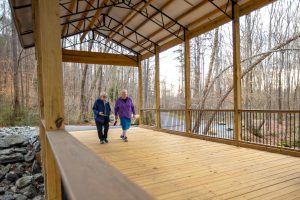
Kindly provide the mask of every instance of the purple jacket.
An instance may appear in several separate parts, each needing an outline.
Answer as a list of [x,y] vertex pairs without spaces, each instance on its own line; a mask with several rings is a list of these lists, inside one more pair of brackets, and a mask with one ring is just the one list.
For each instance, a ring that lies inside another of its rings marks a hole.
[[129,118],[131,118],[132,113],[136,115],[134,105],[132,99],[128,97],[127,98],[126,103],[121,97],[116,101],[115,108],[115,116],[119,116],[120,118],[124,117]]

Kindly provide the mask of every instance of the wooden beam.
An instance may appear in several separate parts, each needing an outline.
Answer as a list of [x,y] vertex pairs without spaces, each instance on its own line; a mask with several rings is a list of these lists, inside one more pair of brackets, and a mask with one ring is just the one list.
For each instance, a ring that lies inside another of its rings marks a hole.
[[141,11],[147,7],[153,2],[156,0],[148,0],[148,1],[144,3],[144,5],[140,7],[138,4],[137,8],[136,8],[137,10],[136,12],[135,10],[131,11],[130,12],[130,13],[121,20],[122,24],[123,25],[118,26],[115,31],[115,32],[111,32],[108,37],[107,40],[108,41],[110,41],[117,33],[118,32],[120,32],[134,17],[139,13],[137,11],[140,11]]
[[143,114],[142,110],[143,106],[143,88],[142,71],[142,66],[140,56],[138,58],[138,82],[139,92],[138,90],[139,94],[139,114],[140,112],[139,120],[139,124],[142,124],[143,122]]
[[[180,20],[186,16],[186,13],[189,13],[194,11],[201,7],[209,1],[206,0],[202,0],[202,2],[201,2],[187,11],[183,13],[177,17],[176,16],[175,21],[179,21]],[[174,22],[170,21],[170,22],[166,24],[164,28],[160,28],[157,30],[151,33],[148,37],[149,38],[153,37],[162,31],[169,28],[174,25]],[[135,48],[137,46],[135,43],[135,45],[130,48]],[[141,43],[145,42],[145,39],[141,41]],[[158,44],[160,43],[158,42],[157,42]]]
[[159,52],[159,48],[157,45],[155,48],[155,84],[156,102],[156,120],[157,128],[161,128],[160,117],[160,69]]
[[59,0],[47,1],[32,0],[34,13],[33,16],[34,19],[36,52],[38,65],[38,77],[40,112],[41,112],[42,122],[40,127],[40,131],[42,150],[42,155],[43,169],[45,177],[45,189],[46,199],[53,200],[61,200],[61,183],[60,174],[55,161],[52,150],[50,147],[45,135],[47,131],[51,130],[64,129],[64,125],[63,121],[64,117],[64,107],[62,71],[61,63],[62,59],[61,52],[61,43],[60,45],[61,34],[59,14]]
[[236,1],[233,1],[233,21],[232,25],[233,41],[233,77],[234,97],[234,122],[235,140],[237,144],[241,139],[241,122],[240,124],[241,119],[241,115],[239,111],[241,108],[241,74],[240,53],[240,36],[239,11],[239,7]]
[[71,50],[67,50],[63,49],[62,52],[62,58],[63,62],[83,63],[94,64],[114,65],[121,66],[128,66],[137,67],[138,65],[136,56],[127,56],[119,54],[104,53],[94,52],[81,51]]
[[[89,3],[88,2],[85,8],[85,10],[89,10],[91,6],[96,1],[94,0],[87,0]],[[85,20],[81,20],[80,20],[76,26],[76,30],[75,30],[76,32],[81,29],[82,26]],[[84,12],[81,16],[82,19],[83,19],[87,16],[89,12]]]
[[[231,21],[226,15],[222,15],[218,17],[203,24],[202,24],[195,28],[191,29],[189,27],[192,25],[188,25],[191,39],[220,26]],[[240,6],[240,17],[250,13],[253,11],[276,1],[277,0],[259,0],[261,1],[255,0],[253,0],[249,2]],[[182,42],[179,38],[175,38],[164,44],[160,45],[160,52],[164,51],[177,45],[181,43]],[[139,53],[142,53],[142,60],[146,59],[153,56],[153,54],[149,52],[145,53],[141,52]],[[213,10],[212,13],[214,13],[218,12],[217,8],[214,12]],[[196,22],[195,21],[200,20],[198,19],[193,22],[193,26]],[[209,16],[212,14],[209,14],[205,16]]]
[[[135,27],[134,30],[137,31],[147,23],[149,19],[147,18]],[[172,3],[176,0],[169,0],[159,9],[162,11]],[[121,43],[126,40],[126,38],[130,37],[134,32],[132,32],[128,34],[123,38],[119,41]],[[149,16],[149,18],[153,18],[157,16],[159,13],[158,11],[154,13]]]
[[185,77],[184,78],[185,82],[185,115],[186,127],[186,131],[187,133],[191,133],[191,122],[190,113],[191,101],[191,97],[190,78],[190,41],[188,33],[186,31],[185,35],[184,52],[185,66],[184,64]]
[[[76,0],[72,0],[68,9],[71,11],[73,11],[73,9],[74,9],[76,4]],[[68,27],[67,24],[65,24],[62,31],[62,36],[64,36],[66,34],[67,28]],[[72,15],[70,15],[66,17],[65,21],[69,21]]]
[[81,43],[83,41],[85,37],[88,32],[94,25],[97,20],[101,14],[103,10],[103,8],[102,7],[110,0],[103,0],[103,2],[101,4],[100,8],[97,10],[92,19],[89,23],[87,29],[88,31],[84,32],[80,38]]

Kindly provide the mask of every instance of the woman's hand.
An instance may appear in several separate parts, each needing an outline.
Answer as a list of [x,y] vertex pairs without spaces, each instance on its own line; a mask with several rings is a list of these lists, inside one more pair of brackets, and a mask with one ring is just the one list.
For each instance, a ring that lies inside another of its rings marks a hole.
[[136,115],[134,113],[133,115],[133,119],[135,120],[136,119]]
[[99,112],[99,115],[102,115],[100,116],[104,115],[103,112]]

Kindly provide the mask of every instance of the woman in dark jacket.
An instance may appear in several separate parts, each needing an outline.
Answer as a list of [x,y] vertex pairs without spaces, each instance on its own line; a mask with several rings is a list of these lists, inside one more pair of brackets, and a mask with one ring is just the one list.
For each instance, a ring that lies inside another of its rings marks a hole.
[[[109,115],[110,117],[111,110],[109,102],[107,100],[107,94],[103,92],[100,94],[100,98],[95,101],[93,108],[94,116],[97,128],[98,134],[99,139],[101,144],[108,143],[107,137],[109,126],[109,122],[110,120]],[[104,128],[104,132],[103,130]]]

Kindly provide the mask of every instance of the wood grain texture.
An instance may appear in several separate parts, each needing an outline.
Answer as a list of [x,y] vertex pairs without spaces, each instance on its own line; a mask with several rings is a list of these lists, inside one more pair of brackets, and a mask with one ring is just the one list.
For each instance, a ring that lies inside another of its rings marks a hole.
[[[49,132],[46,134],[61,173],[63,184],[69,198],[73,200],[82,200],[86,199],[91,200],[97,200],[101,199],[110,200],[147,200],[154,199],[118,171],[112,167],[106,162],[101,159],[92,152],[85,146],[82,144],[71,135],[65,131],[56,131],[54,132]],[[100,145],[99,139],[96,139],[96,143]]]
[[63,62],[83,63],[94,64],[119,65],[117,66],[128,66],[137,67],[138,65],[136,56],[127,56],[119,54],[104,53],[94,52],[81,51],[71,50],[67,50],[63,49],[62,52],[62,58]]
[[300,185],[300,160],[299,158],[239,147],[170,134],[160,132],[141,128],[131,128],[128,133],[129,143],[124,143],[119,139],[120,129],[110,129],[108,137],[109,143],[102,146],[98,142],[96,131],[76,132],[71,134],[101,158],[105,160],[134,182],[158,199],[164,200],[207,199],[215,200],[234,199],[281,199],[290,200],[299,197]]

